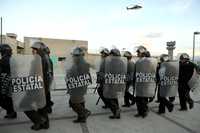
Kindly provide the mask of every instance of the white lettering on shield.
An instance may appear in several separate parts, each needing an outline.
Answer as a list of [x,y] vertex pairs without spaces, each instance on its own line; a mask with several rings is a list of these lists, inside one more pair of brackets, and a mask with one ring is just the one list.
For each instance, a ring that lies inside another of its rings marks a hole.
[[109,73],[107,74],[106,72],[105,77],[105,84],[124,84],[126,79],[126,75],[124,74],[113,74]]
[[41,76],[29,76],[27,77],[22,77],[12,78],[13,93],[17,93],[22,92],[34,90],[39,90],[43,88],[43,80]]
[[155,82],[155,76],[156,78],[155,73],[148,73],[136,72],[136,82]]
[[178,83],[178,77],[176,76],[169,76],[171,77],[167,76],[163,76],[161,79],[161,86],[168,86],[177,85]]
[[75,77],[67,77],[66,80],[67,88],[70,89],[82,87],[87,86],[91,84],[91,78],[90,74],[82,74],[84,75],[80,75]]

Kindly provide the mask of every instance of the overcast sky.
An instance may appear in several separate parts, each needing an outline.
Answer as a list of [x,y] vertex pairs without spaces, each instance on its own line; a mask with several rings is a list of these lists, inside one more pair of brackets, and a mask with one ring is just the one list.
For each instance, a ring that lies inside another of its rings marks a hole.
[[[176,41],[176,47],[175,54],[182,52],[187,52],[191,55],[193,39],[193,31],[200,31],[200,0],[0,0],[0,14],[3,18],[3,32],[4,34],[9,32],[16,33],[22,42],[24,36],[68,39],[87,40],[89,44],[89,52],[97,52],[101,46],[110,48],[114,46],[121,49],[124,48],[133,52],[135,46],[141,45],[145,45],[153,55],[159,55],[163,53],[167,53],[166,46],[166,41]],[[144,7],[138,10],[126,10],[126,6],[138,4]],[[196,35],[196,41],[197,47],[196,51],[200,56],[200,35]]]

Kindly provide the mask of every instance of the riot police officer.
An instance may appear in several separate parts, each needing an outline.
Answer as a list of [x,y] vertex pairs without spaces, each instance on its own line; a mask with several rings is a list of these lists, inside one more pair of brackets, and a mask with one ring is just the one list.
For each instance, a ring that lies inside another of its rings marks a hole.
[[155,79],[156,75],[155,77],[157,63],[156,59],[150,58],[150,53],[148,53],[146,48],[143,46],[139,46],[136,52],[137,52],[137,56],[140,58],[136,61],[135,65],[135,69],[134,80],[135,86],[136,97],[137,115],[136,113],[135,117],[141,117],[145,118],[148,114],[148,106],[149,98],[153,97],[155,90],[154,90],[156,86]]
[[179,79],[178,90],[179,94],[180,106],[181,108],[178,110],[182,111],[186,111],[188,109],[187,104],[187,103],[189,104],[189,108],[192,109],[194,105],[194,103],[190,96],[190,87],[188,86],[188,82],[191,78],[193,74],[195,66],[194,64],[190,62],[190,58],[188,54],[186,53],[184,53],[180,55],[179,68]]
[[109,50],[106,48],[105,48],[100,51],[101,57],[101,62],[99,70],[99,72],[97,72],[97,82],[98,86],[97,91],[99,95],[99,96],[102,100],[104,104],[105,105],[101,107],[105,109],[108,108],[107,102],[105,97],[103,95],[103,86],[105,81],[104,77],[105,71],[105,59],[108,55],[109,57]]
[[159,80],[160,82],[159,74],[159,70],[162,62],[169,61],[169,56],[166,54],[162,54],[160,57],[160,62],[158,64],[156,72],[156,76],[157,80],[156,79],[157,83],[157,91],[156,89],[157,93],[157,98],[156,102],[159,103],[160,101],[160,85]]
[[[158,65],[156,75],[158,87],[157,89],[158,89],[157,95],[157,99],[160,103],[159,105],[159,109],[158,114],[162,114],[165,113],[165,107],[167,107],[170,113],[171,112],[172,112],[174,107],[173,103],[171,101],[173,100],[170,100],[176,97],[169,97],[169,100],[167,99],[168,98],[160,95],[161,83],[160,78],[161,80],[159,73],[159,72],[161,68],[161,64],[165,62],[169,62],[169,56],[166,54],[162,54],[160,57],[160,63],[158,63]],[[165,88],[165,90],[169,90],[169,88]]]
[[[138,113],[134,116],[137,117],[141,117],[139,116],[145,117],[147,116],[148,108],[147,103],[148,105],[148,98],[146,97],[140,97],[136,95],[136,101],[137,109]],[[137,50],[136,50],[138,58],[139,57],[138,61],[139,60],[147,55],[146,54],[147,49],[145,47],[141,46],[139,46]]]
[[50,50],[47,46],[43,46],[44,48],[43,49],[47,56],[46,57],[47,60],[50,60],[48,61],[50,66],[50,70],[48,75],[49,79],[47,80],[48,82],[48,86],[49,88],[47,93],[46,100],[47,104],[46,105],[47,111],[48,113],[52,113],[52,107],[54,103],[51,99],[51,94],[50,85],[52,85],[54,76],[53,67],[53,63],[51,59],[50,58]]
[[[121,55],[119,50],[115,48],[113,49],[111,49],[109,57],[108,56],[106,60],[105,77],[105,82],[103,94],[106,99],[110,109],[113,114],[114,115],[109,116],[110,119],[120,119],[120,110],[118,100],[118,92],[122,91],[125,87],[125,82],[127,70],[127,67],[121,59]],[[117,74],[119,77],[115,77]],[[122,85],[121,83],[122,80]],[[124,80],[123,78],[124,76]],[[120,81],[119,79],[120,78]]]
[[[131,107],[129,106],[135,104],[135,100],[134,95],[133,95],[129,92],[129,89],[131,86],[134,87],[133,85],[133,77],[135,66],[134,62],[130,59],[132,59],[132,55],[129,51],[125,51],[124,56],[125,57],[126,57],[128,62],[127,67],[127,75],[126,86],[124,98],[124,105],[121,106],[124,107]],[[134,88],[133,89],[133,94],[134,94]],[[131,100],[131,104],[130,102]]]
[[[72,108],[77,114],[78,115],[77,119],[72,122],[76,123],[85,123],[88,117],[91,113],[85,106],[85,100],[84,95],[86,94],[88,83],[92,83],[91,78],[89,71],[90,65],[85,61],[84,57],[85,53],[83,49],[80,47],[78,47],[74,49],[71,54],[72,54],[72,66],[67,71],[66,78],[65,78],[67,86],[68,92],[70,95],[69,103]],[[85,77],[86,74],[88,78],[87,79],[79,78],[80,77]],[[72,80],[69,79],[77,79],[77,82],[73,82]],[[77,85],[78,84],[80,85]]]
[[[33,55],[37,54],[40,55],[42,62],[43,81],[44,81],[45,96],[47,96],[47,94],[49,90],[49,76],[51,72],[49,60],[47,57],[47,56],[43,49],[44,44],[41,42],[36,42],[31,46]],[[38,111],[34,110],[26,111],[24,112],[27,116],[34,124],[31,128],[33,130],[48,129],[49,127],[49,120],[46,106],[44,107],[37,110]]]
[[7,44],[1,44],[0,47],[1,58],[0,61],[0,106],[4,109],[5,109],[7,114],[6,115],[4,118],[12,119],[17,117],[17,113],[14,111],[12,98],[11,97],[11,91],[12,89],[10,75],[10,59],[12,55],[12,51],[11,47]]

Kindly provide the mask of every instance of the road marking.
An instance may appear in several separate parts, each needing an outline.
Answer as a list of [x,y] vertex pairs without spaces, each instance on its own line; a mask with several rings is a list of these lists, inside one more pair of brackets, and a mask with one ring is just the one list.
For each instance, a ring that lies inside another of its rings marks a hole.
[[81,129],[82,129],[82,133],[89,133],[89,129],[88,128],[87,123],[80,123]]

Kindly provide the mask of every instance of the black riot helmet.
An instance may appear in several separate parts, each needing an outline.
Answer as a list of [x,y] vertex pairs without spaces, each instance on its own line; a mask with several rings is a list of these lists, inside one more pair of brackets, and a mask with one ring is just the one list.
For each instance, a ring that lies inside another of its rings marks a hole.
[[71,51],[72,56],[84,56],[85,54],[85,50],[84,52],[83,48],[79,47],[75,47],[77,48],[73,49],[72,53]]
[[146,57],[146,54],[147,50],[144,46],[140,46],[136,48],[138,49],[136,51],[138,55],[138,57]]
[[160,57],[160,62],[165,62],[169,61],[169,57],[168,54],[162,54]]
[[141,54],[146,52],[148,50],[143,46],[139,46],[136,51],[137,53],[141,53]]
[[109,50],[107,48],[103,48],[100,52],[101,55],[105,57],[109,55]]
[[9,56],[13,55],[12,54],[12,48],[7,44],[1,44],[0,47],[0,52],[2,56],[8,55]]
[[132,57],[132,56],[131,52],[127,51],[125,51],[123,56],[127,58],[127,59],[131,59]]
[[149,51],[146,51],[145,53],[145,57],[151,57],[151,55]]
[[42,55],[46,54],[45,49],[47,46],[42,42],[37,42],[33,43],[34,44],[30,47],[33,49],[37,50],[37,53],[42,56]]
[[181,61],[184,60],[188,60],[189,62],[190,58],[189,55],[187,53],[183,53],[180,55],[180,59]]
[[33,43],[33,45],[31,47],[31,48],[39,50],[39,49],[43,49],[45,45],[41,42],[37,42]]
[[117,56],[121,56],[120,51],[116,48],[112,49],[111,48],[110,55]]

